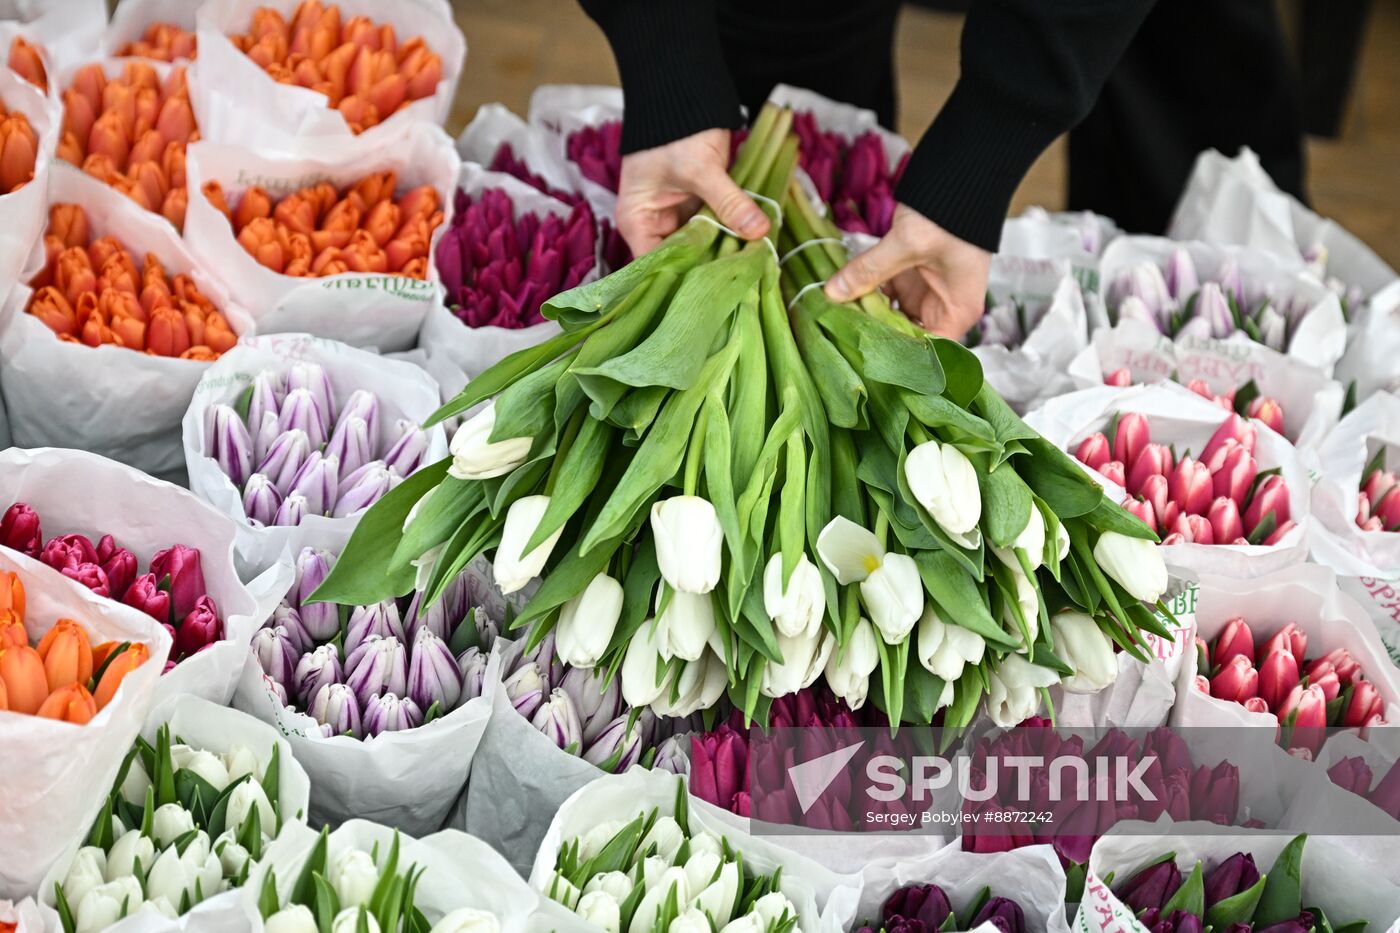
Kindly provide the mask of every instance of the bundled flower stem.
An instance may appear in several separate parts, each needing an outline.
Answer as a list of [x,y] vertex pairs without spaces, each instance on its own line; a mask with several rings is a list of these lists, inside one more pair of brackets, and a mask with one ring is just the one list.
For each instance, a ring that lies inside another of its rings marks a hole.
[[30,646],[25,624],[25,586],[14,572],[0,572],[0,710],[43,717],[80,725],[86,724],[111,701],[128,673],[150,659],[150,650],[144,643],[106,642],[92,647],[86,629],[74,619],[59,619],[34,648]]
[[340,191],[327,180],[295,191],[276,201],[257,185],[246,190],[231,208],[218,181],[209,181],[202,187],[208,200],[229,219],[239,243],[260,264],[281,275],[317,278],[351,272],[369,272],[427,278],[430,239],[444,218],[438,192],[427,184],[396,195],[397,172],[389,170],[368,175]]
[[229,36],[234,45],[277,82],[311,89],[325,96],[330,107],[339,111],[356,135],[384,121],[405,106],[434,94],[443,75],[442,61],[421,35],[400,42],[392,25],[359,14],[343,20],[337,4],[324,4],[319,0],[305,0],[294,10],[290,22],[271,6],[255,9],[248,32]]
[[70,86],[63,92],[64,118],[58,156],[132,198],[145,209],[165,216],[178,229],[182,229],[187,200],[185,185],[185,153],[187,144],[199,138],[188,92],[185,67],[171,68],[163,80],[149,62],[126,61],[119,78],[109,78],[100,63],[89,64],[77,71]]
[[11,504],[0,520],[0,543],[37,559],[96,593],[145,612],[168,630],[173,644],[164,671],[224,638],[224,627],[216,606],[206,589],[199,550],[178,543],[153,555],[146,573],[140,575],[138,561],[132,552],[118,544],[111,534],[102,534],[96,544],[85,534],[58,535],[43,544],[40,517],[25,502]]
[[173,919],[229,888],[241,886],[285,820],[279,802],[279,748],[275,744],[269,762],[263,767],[249,747],[235,746],[223,754],[185,744],[166,725],[160,726],[154,746],[138,736],[84,844],[74,856],[62,882],[55,885],[55,901],[64,933],[96,933],[126,916],[149,910]]
[[9,194],[21,188],[33,179],[37,157],[38,143],[37,136],[26,115],[20,112],[11,112],[0,102],[0,195]]
[[984,887],[959,914],[955,912],[948,897],[941,887],[934,883],[905,885],[891,893],[883,903],[878,924],[868,921],[857,929],[856,933],[935,933],[978,930],[984,923],[989,923],[1000,933],[1025,933],[1026,927],[1023,910],[1014,899],[992,895],[990,887]]
[[[543,309],[564,333],[497,363],[433,416],[436,422],[493,400],[452,438],[452,455],[390,493],[360,525],[349,551],[315,598],[348,603],[408,594],[422,564],[431,605],[470,560],[487,552],[503,594],[543,580],[514,623],[536,645],[555,629],[562,659],[621,678],[623,697],[633,707],[700,709],[727,693],[749,718],[766,718],[767,702],[825,679],[854,708],[871,692],[892,721],[926,722],[947,706],[949,726],[969,723],[985,694],[995,709],[1039,702],[1039,690],[1091,668],[1098,689],[1102,657],[1116,645],[1143,658],[1144,631],[1171,638],[1150,607],[1166,588],[1166,572],[1150,530],[1112,502],[1073,462],[1025,426],[981,379],[980,367],[968,350],[921,332],[876,295],[857,305],[833,305],[813,286],[845,262],[845,252],[791,179],[798,152],[789,112],[770,106],[758,118],[731,171],[736,182],[783,206],[779,241],[738,242],[703,212],[655,251],[601,280],[554,297]],[[1073,607],[1075,635],[1061,646],[1050,619]]]
[[92,347],[110,345],[161,356],[202,361],[213,361],[238,341],[225,316],[199,289],[191,277],[184,273],[169,276],[156,255],[147,252],[139,268],[130,251],[113,236],[92,239],[86,214],[78,204],[56,204],[51,207],[49,225],[44,238],[48,262],[31,284],[34,291],[26,308],[65,341],[82,343]]

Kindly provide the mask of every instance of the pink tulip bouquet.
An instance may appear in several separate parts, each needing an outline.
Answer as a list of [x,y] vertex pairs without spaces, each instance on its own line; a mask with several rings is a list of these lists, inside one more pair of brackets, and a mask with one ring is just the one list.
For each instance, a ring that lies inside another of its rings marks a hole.
[[[1282,406],[1277,399],[1261,394],[1257,386],[1252,380],[1242,385],[1219,394],[1215,393],[1203,379],[1193,379],[1185,384],[1188,389],[1227,411],[1260,421],[1276,433],[1284,434],[1284,414]],[[1132,372],[1124,366],[1104,375],[1104,384],[1116,387],[1127,387],[1133,384]]]
[[1400,482],[1395,471],[1386,469],[1386,450],[1381,448],[1363,471],[1355,524],[1364,531],[1400,532]]
[[0,544],[39,560],[96,593],[142,611],[160,623],[172,637],[172,648],[164,670],[171,671],[179,662],[215,644],[224,638],[224,626],[219,611],[206,589],[199,550],[177,543],[155,554],[143,574],[135,555],[109,534],[102,534],[96,543],[84,534],[64,534],[44,540],[40,517],[26,502],[15,502],[0,517]]
[[1185,450],[1179,457],[1171,446],[1152,442],[1148,417],[1135,411],[1112,419],[1107,432],[1096,432],[1079,443],[1074,454],[1083,463],[1126,490],[1122,505],[1161,535],[1163,544],[1277,545],[1296,525],[1291,519],[1289,489],[1278,469],[1261,469],[1255,458],[1257,428],[1236,413],[1227,416],[1196,458]]

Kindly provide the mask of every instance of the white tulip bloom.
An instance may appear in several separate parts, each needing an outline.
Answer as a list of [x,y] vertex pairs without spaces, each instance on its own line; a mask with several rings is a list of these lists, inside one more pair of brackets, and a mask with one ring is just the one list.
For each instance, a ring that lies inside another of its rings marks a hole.
[[381,929],[373,914],[363,907],[344,907],[333,919],[330,929],[331,933],[358,933],[361,929],[361,922],[364,921],[364,929],[371,933],[381,933]]
[[872,571],[860,584],[861,597],[871,621],[880,632],[887,644],[897,645],[903,642],[922,614],[924,606],[923,584],[915,561],[906,554],[890,553],[884,556],[881,566]]
[[620,933],[621,916],[619,900],[607,891],[597,890],[583,895],[579,900],[576,912],[584,921],[599,927],[609,933]]
[[[153,841],[141,833],[139,829],[129,831],[116,840],[107,856],[107,880],[115,880],[120,877],[136,874],[138,863],[142,874],[149,872],[155,858],[155,847]],[[70,903],[74,902],[70,896]]]
[[917,643],[917,657],[924,668],[949,684],[956,682],[961,676],[967,664],[977,665],[981,662],[985,649],[985,641],[980,635],[960,625],[945,623],[938,614],[935,607],[931,603],[926,608],[920,621]]
[[[730,920],[735,906],[740,882],[738,865],[734,862],[726,862],[720,870],[719,877],[712,882],[700,882],[705,885],[695,896],[692,904],[713,920],[717,926],[721,926]],[[696,854],[692,854],[691,859],[696,858]]]
[[682,867],[686,872],[689,884],[691,890],[697,892],[703,891],[723,863],[723,857],[718,853],[708,852],[691,853]]
[[1166,590],[1168,583],[1167,571],[1157,546],[1149,540],[1129,537],[1116,532],[1108,531],[1101,534],[1093,550],[1093,556],[1104,572],[1121,586],[1134,598],[1146,603],[1155,603]]
[[710,593],[720,581],[723,534],[713,505],[702,497],[683,495],[655,502],[651,507],[650,518],[661,576],[674,590],[696,594]]
[[814,636],[800,635],[796,637],[777,635],[778,646],[783,659],[781,663],[770,661],[764,666],[760,689],[764,696],[776,698],[792,694],[811,685],[821,674],[833,650],[834,638],[828,633],[820,632]]
[[765,612],[773,621],[778,632],[783,636],[794,637],[801,635],[812,636],[818,633],[826,610],[826,595],[820,572],[804,552],[799,557],[785,588],[782,575],[783,556],[779,552],[770,558],[765,568],[763,583],[763,591]]
[[687,877],[683,869],[673,867],[665,871],[655,885],[648,889],[635,910],[628,928],[628,933],[651,933],[661,909],[674,889],[677,903],[685,904],[691,901]]
[[150,897],[163,897],[177,904],[181,902],[183,896],[187,893],[193,903],[195,896],[195,883],[199,876],[182,857],[175,847],[170,847],[163,850],[157,857],[146,878],[146,894]]
[[767,925],[761,917],[753,913],[748,913],[736,918],[720,929],[719,933],[766,933]]
[[446,542],[431,548],[418,557],[410,561],[415,571],[414,590],[420,592],[426,592],[431,581],[436,564],[446,547]]
[[[1029,632],[1030,642],[1023,644],[1019,650],[1022,654],[1028,652],[1031,644],[1037,639],[1039,630],[1039,601],[1038,590],[1032,581],[1019,569],[1012,569],[1011,573],[1015,588],[1015,602],[1019,607]],[[1005,628],[1009,634],[1024,638],[1023,630],[1015,615],[1010,600],[1004,600],[1002,619]]]
[[870,675],[875,671],[880,660],[874,628],[867,619],[861,618],[844,646],[837,647],[832,650],[825,666],[825,677],[829,687],[853,709],[859,709],[866,700]]
[[584,895],[598,891],[603,891],[609,894],[619,903],[625,900],[632,891],[634,886],[632,880],[624,873],[620,871],[611,871],[597,874],[586,883],[583,891]]
[[213,852],[218,855],[225,877],[236,878],[242,871],[250,856],[248,850],[237,841],[235,830],[227,830],[214,840],[212,847]]
[[510,472],[525,461],[533,442],[531,437],[516,437],[497,442],[490,442],[490,436],[495,426],[496,419],[493,401],[459,428],[452,439],[449,450],[454,460],[448,470],[449,475],[461,480],[477,480],[497,477]]
[[228,770],[221,757],[202,748],[194,751],[182,767],[193,772],[221,792],[229,783],[230,777]]
[[317,933],[318,927],[315,918],[310,909],[303,905],[293,905],[283,908],[267,918],[264,924],[265,933]]
[[604,820],[593,827],[578,838],[580,858],[583,862],[591,859],[601,852],[626,825],[620,820]]
[[728,683],[727,667],[712,653],[706,652],[699,660],[687,662],[682,669],[675,687],[676,699],[672,700],[672,690],[670,686],[649,706],[658,716],[683,718],[714,705],[724,693]]
[[1091,616],[1077,612],[1068,611],[1057,613],[1050,621],[1057,655],[1075,670],[1074,675],[1061,680],[1062,689],[1071,693],[1097,693],[1113,683],[1118,675],[1118,665],[1112,642]]
[[119,791],[122,798],[128,803],[139,808],[144,806],[147,791],[152,782],[143,765],[139,755],[132,759]]
[[133,913],[141,911],[149,911],[173,920],[178,918],[178,912],[175,906],[170,901],[163,897],[156,897],[146,901]]
[[862,581],[881,566],[885,556],[885,550],[873,532],[858,525],[843,516],[837,515],[825,526],[818,537],[817,548],[819,557],[836,579],[837,583],[843,586]]
[[256,807],[259,815],[259,824],[262,831],[271,835],[277,828],[277,815],[260,784],[251,780],[245,780],[229,793],[226,812],[226,827],[241,828],[251,811]]
[[633,636],[626,650],[620,672],[623,697],[628,705],[634,707],[647,706],[662,696],[663,692],[669,689],[669,676],[659,682],[666,665],[660,651],[658,627],[653,620],[647,620]]
[[[663,659],[680,658],[687,661],[695,661],[701,657],[708,642],[716,630],[713,599],[709,593],[697,594],[673,589],[664,609],[657,618],[659,651]],[[660,611],[664,589],[658,586],[655,603],[656,608]]]
[[905,477],[914,496],[941,528],[953,535],[965,535],[977,526],[981,515],[981,498],[976,471],[970,461],[956,446],[931,440],[914,447],[905,460]]
[[176,839],[195,828],[192,815],[178,803],[168,803],[155,808],[152,829],[156,843],[162,848],[167,847]]
[[1025,528],[1017,536],[1010,547],[992,547],[991,549],[997,558],[1008,567],[1014,569],[1022,569],[1016,553],[1023,550],[1032,571],[1043,564],[1046,533],[1045,522],[1038,506],[1032,503],[1029,520]]
[[500,923],[497,917],[490,912],[473,908],[460,908],[445,915],[430,929],[429,933],[499,933]]
[[256,754],[246,746],[240,744],[232,747],[224,755],[224,761],[229,781],[235,781],[247,775],[252,775],[255,780],[260,780],[262,775],[262,769]]
[[[62,884],[63,893],[70,906],[75,906],[82,901],[88,892],[110,880],[106,875],[109,860],[101,847],[85,846],[78,850]],[[115,877],[122,877],[131,873],[126,872]]]
[[380,879],[380,874],[372,857],[366,852],[354,848],[344,850],[332,857],[328,866],[327,880],[335,892],[341,906],[347,908],[367,905]]
[[527,554],[523,552],[539,525],[552,497],[545,495],[525,496],[512,503],[507,512],[500,543],[497,547],[492,567],[494,579],[502,594],[514,593],[540,575],[563,530],[562,526]]
[[623,607],[624,593],[621,583],[606,573],[601,573],[593,578],[583,592],[563,605],[555,631],[555,648],[560,660],[572,667],[589,668],[596,666],[609,646]]
[[762,918],[767,926],[771,927],[784,918],[795,918],[798,912],[796,906],[783,894],[779,891],[773,891],[757,899],[752,906],[751,910]]
[[97,933],[108,928],[128,913],[134,911],[145,900],[140,885],[136,878],[128,876],[96,886],[87,891],[75,908],[75,925],[77,933]]
[[1051,686],[1059,681],[1059,676],[1055,671],[1032,664],[1019,655],[1012,654],[1005,657],[997,668],[990,672],[986,707],[988,715],[998,727],[1012,728],[1036,713],[1040,705],[1038,689]]
[[672,864],[686,837],[678,822],[674,818],[667,816],[660,816],[639,844],[639,851],[646,851],[654,844],[656,848],[655,855]]
[[709,921],[703,912],[695,908],[691,908],[681,912],[679,916],[672,920],[667,929],[666,933],[712,933]]

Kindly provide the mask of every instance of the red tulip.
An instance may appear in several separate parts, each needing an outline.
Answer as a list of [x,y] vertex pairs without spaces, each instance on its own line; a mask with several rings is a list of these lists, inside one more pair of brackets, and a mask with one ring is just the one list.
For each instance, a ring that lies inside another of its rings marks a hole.
[[1285,647],[1278,647],[1266,652],[1259,670],[1259,696],[1273,710],[1277,711],[1294,688],[1299,684],[1299,666],[1294,654]]
[[1259,675],[1248,659],[1241,655],[1235,655],[1210,679],[1211,695],[1219,699],[1241,702],[1258,694]]
[[1376,716],[1383,716],[1386,704],[1378,691],[1370,681],[1361,680],[1355,684],[1351,697],[1343,712],[1340,724],[1345,727],[1360,727],[1366,725]]
[[1316,678],[1309,678],[1309,683],[1314,684],[1321,688],[1329,702],[1333,700],[1340,694],[1342,686],[1340,679],[1335,672],[1329,672]]
[[1150,431],[1147,418],[1139,413],[1129,413],[1121,416],[1117,425],[1112,447],[1114,459],[1126,465],[1135,463],[1137,457],[1150,441]]
[[1285,650],[1291,653],[1295,659],[1301,659],[1306,656],[1307,642],[1307,634],[1300,629],[1296,623],[1289,623],[1269,638],[1260,651],[1260,656],[1265,657],[1277,651]]
[[26,554],[31,557],[38,557],[42,548],[42,533],[40,520],[36,513],[25,503],[18,502],[11,505],[0,520],[0,544]]
[[188,657],[222,638],[222,626],[213,601],[205,594],[197,600],[195,607],[184,619],[177,628],[175,642],[176,654],[181,657]]
[[95,563],[84,563],[75,565],[65,565],[59,569],[62,574],[78,582],[99,596],[107,597],[111,595],[108,578],[100,566]]
[[1227,621],[1223,630],[1216,640],[1211,660],[1215,666],[1222,666],[1237,656],[1242,656],[1252,664],[1254,657],[1254,636],[1245,620],[1241,617],[1234,617]]
[[1352,684],[1360,673],[1360,665],[1346,648],[1337,648],[1307,664],[1306,673],[1309,678],[1317,678],[1334,671],[1344,685]]
[[158,622],[168,623],[170,616],[170,594],[159,588],[159,581],[154,573],[147,573],[133,581],[122,600],[126,604],[146,613]]

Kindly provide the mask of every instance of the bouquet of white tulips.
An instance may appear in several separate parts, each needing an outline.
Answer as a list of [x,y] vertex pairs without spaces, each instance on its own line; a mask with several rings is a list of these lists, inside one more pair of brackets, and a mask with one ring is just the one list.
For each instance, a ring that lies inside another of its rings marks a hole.
[[43,892],[66,933],[105,930],[123,918],[150,910],[172,920],[197,909],[206,923],[224,922],[223,910],[237,911],[237,905],[218,896],[243,884],[284,821],[305,817],[309,782],[282,742],[270,729],[244,715],[190,696],[170,700],[151,716],[159,724],[137,740],[87,838],[66,868],[51,873]]
[[[363,604],[406,593],[421,582],[433,602],[468,561],[489,553],[503,593],[543,580],[514,622],[536,644],[552,631],[564,662],[620,676],[624,700],[668,715],[708,708],[726,693],[750,716],[763,721],[767,702],[825,678],[854,707],[871,697],[897,722],[929,723],[945,707],[945,726],[966,726],[986,695],[995,706],[1035,709],[1046,688],[1078,673],[1076,654],[1097,657],[1117,646],[1142,658],[1143,631],[1171,638],[1152,609],[1168,583],[1149,528],[1109,500],[1069,458],[1029,429],[985,383],[976,357],[957,343],[924,334],[875,294],[847,306],[828,302],[817,285],[846,260],[837,234],[791,179],[798,149],[789,111],[765,107],[731,170],[736,180],[779,210],[775,239],[744,244],[702,213],[652,252],[606,278],[556,296],[544,308],[564,332],[489,368],[435,415],[434,423],[491,401],[456,432],[448,457],[410,477],[368,512],[316,599]],[[1092,619],[1073,647],[1059,644],[1051,618],[1068,609]]]

